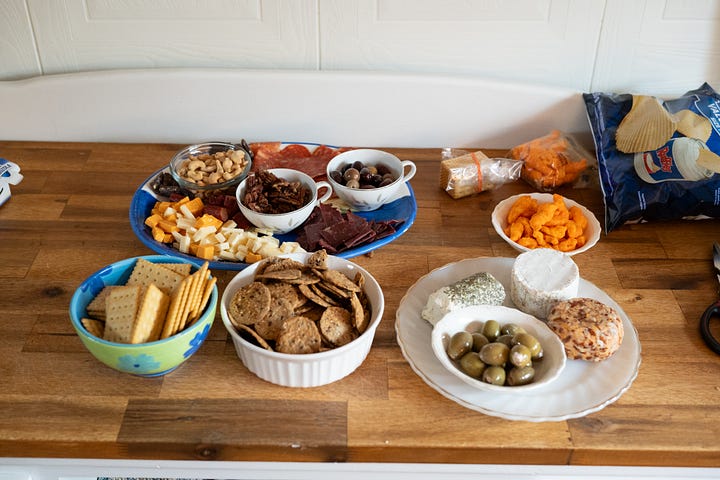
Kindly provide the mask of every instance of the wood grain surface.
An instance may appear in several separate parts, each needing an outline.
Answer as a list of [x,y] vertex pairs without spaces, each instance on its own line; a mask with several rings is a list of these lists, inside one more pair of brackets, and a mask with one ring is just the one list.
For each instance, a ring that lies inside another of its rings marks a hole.
[[[624,309],[639,332],[643,359],[637,379],[621,398],[599,412],[568,421],[537,423],[509,421],[475,412],[450,401],[425,384],[406,362],[395,339],[395,311],[408,288],[432,269],[454,261],[476,257],[514,257],[518,253],[502,241],[490,224],[490,213],[499,199],[531,189],[522,182],[454,201],[438,187],[440,150],[387,149],[418,164],[418,173],[411,182],[418,204],[417,218],[409,231],[391,244],[352,260],[372,272],[385,291],[386,309],[367,360],[353,374],[331,385],[307,389],[284,388],[260,380],[242,365],[218,315],[207,341],[185,364],[165,377],[148,379],[119,373],[94,360],[74,333],[67,312],[72,293],[84,278],[106,264],[128,257],[152,253],[132,233],[127,212],[133,192],[154,171],[166,164],[179,145],[0,142],[0,156],[19,164],[25,179],[12,189],[12,198],[0,208],[0,278],[2,282],[0,360],[0,456],[135,459],[354,462],[433,462],[494,464],[720,466],[720,358],[705,346],[698,333],[698,319],[706,307],[718,298],[718,284],[710,264],[712,242],[720,239],[720,225],[717,220],[628,225],[602,237],[592,250],[574,257],[583,277],[608,293]],[[603,222],[603,203],[599,188],[559,191],[589,207]],[[221,293],[233,272],[215,271]]]

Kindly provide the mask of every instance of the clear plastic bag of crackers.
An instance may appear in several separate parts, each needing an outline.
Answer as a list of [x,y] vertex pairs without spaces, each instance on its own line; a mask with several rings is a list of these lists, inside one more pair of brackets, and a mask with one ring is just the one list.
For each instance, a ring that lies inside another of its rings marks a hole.
[[494,189],[509,182],[519,180],[522,166],[522,162],[517,160],[502,158],[489,158],[481,151],[468,152],[460,149],[445,148],[442,152],[442,158],[440,176],[440,185],[452,198],[457,199],[485,191]]
[[573,137],[558,130],[553,130],[548,134],[513,147],[508,153],[508,157],[523,162],[521,177],[538,191],[551,192],[562,186],[569,185],[576,187],[586,186],[590,176],[586,174],[591,167],[596,164],[595,156],[591,154],[576,141]]

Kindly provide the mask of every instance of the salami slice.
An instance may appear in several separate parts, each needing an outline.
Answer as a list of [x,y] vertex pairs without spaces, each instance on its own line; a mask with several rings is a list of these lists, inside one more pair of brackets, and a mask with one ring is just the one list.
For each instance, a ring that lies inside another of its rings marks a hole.
[[273,168],[290,168],[301,171],[317,180],[325,178],[327,164],[334,156],[350,149],[346,148],[337,149],[324,145],[319,145],[311,152],[307,146],[300,144],[291,144],[283,146],[280,142],[261,142],[250,144],[250,148],[253,153],[253,171],[265,170]]

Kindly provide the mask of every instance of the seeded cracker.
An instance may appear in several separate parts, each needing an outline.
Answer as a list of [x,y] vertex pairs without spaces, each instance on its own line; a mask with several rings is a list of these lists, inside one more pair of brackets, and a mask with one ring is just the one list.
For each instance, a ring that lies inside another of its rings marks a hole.
[[321,336],[315,323],[310,319],[300,316],[296,316],[286,320],[276,341],[276,349],[278,352],[292,354],[300,354],[315,353],[320,351],[321,343]]
[[271,299],[270,309],[264,317],[254,324],[255,331],[263,338],[267,340],[276,340],[286,319],[294,316],[294,311],[292,303],[286,298],[277,297]]
[[319,322],[319,328],[323,338],[331,344],[337,347],[347,344],[356,338],[356,334],[352,325],[351,314],[348,310],[340,307],[330,307],[325,310]]
[[252,325],[265,316],[269,310],[271,298],[270,291],[263,283],[255,281],[243,287],[236,292],[231,301],[228,307],[228,312],[230,319],[234,325],[242,324],[247,325]]
[[293,308],[297,308],[307,302],[307,297],[306,297],[300,293],[297,286],[283,282],[269,282],[265,284],[270,291],[272,299],[273,298],[283,297],[288,299],[293,303]]
[[315,252],[309,257],[307,261],[307,265],[311,268],[319,270],[327,270],[327,260],[328,256],[326,250],[322,249]]
[[351,297],[350,302],[352,309],[352,320],[354,325],[358,332],[363,333],[366,329],[369,323],[369,316],[365,310],[359,297],[353,292]]
[[323,272],[323,277],[327,282],[337,286],[345,290],[358,292],[361,288],[351,280],[343,273],[339,271],[335,270],[327,270]]
[[309,285],[300,285],[299,289],[302,294],[311,301],[316,304],[324,307],[328,307],[332,306],[332,305],[312,290]]

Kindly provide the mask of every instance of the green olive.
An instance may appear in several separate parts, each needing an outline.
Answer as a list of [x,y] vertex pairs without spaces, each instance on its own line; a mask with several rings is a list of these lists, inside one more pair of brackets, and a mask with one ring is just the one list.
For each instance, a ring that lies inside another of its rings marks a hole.
[[524,333],[526,332],[524,328],[514,323],[509,323],[502,326],[500,331],[501,335],[510,335],[512,336],[518,333]]
[[457,360],[467,353],[472,350],[473,340],[472,336],[469,332],[461,331],[454,334],[450,340],[447,349],[448,356],[453,360]]
[[521,367],[515,367],[509,370],[507,374],[507,381],[508,385],[513,386],[525,385],[532,382],[535,376],[535,372],[532,366],[525,366]]
[[508,346],[502,343],[492,342],[482,347],[479,353],[481,360],[489,366],[504,366],[508,359],[510,350]]
[[480,358],[478,353],[471,351],[462,356],[459,362],[461,370],[468,375],[472,377],[477,379],[481,378],[483,371],[487,368]]
[[531,357],[533,360],[542,358],[543,354],[543,350],[541,345],[539,341],[532,335],[528,333],[517,333],[513,338],[513,344],[521,344],[525,346],[529,349],[531,353]]
[[513,346],[512,342],[513,336],[508,334],[501,334],[495,341],[495,342],[502,343],[506,345],[510,348]]
[[495,320],[487,320],[483,326],[482,333],[487,337],[490,342],[493,342],[500,334],[500,324]]
[[472,350],[476,352],[479,352],[482,347],[483,346],[489,343],[489,340],[481,333],[477,332],[472,334],[473,340],[473,345]]
[[486,368],[483,374],[482,380],[486,383],[501,386],[505,384],[506,376],[506,372],[502,367],[498,366],[491,366]]
[[510,363],[516,367],[523,367],[530,366],[532,362],[531,353],[530,349],[524,345],[520,344],[517,344],[513,346],[512,345],[509,356]]

